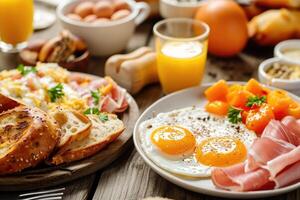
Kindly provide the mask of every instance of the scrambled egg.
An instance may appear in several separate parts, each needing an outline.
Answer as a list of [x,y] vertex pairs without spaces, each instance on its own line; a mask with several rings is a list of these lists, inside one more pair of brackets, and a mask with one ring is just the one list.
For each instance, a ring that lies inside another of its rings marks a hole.
[[[86,99],[83,99],[78,92],[73,89],[69,84],[69,79],[70,73],[66,70],[60,67],[56,64],[38,64],[34,72],[23,73],[19,70],[7,70],[0,72],[0,92],[5,95],[15,98],[21,101],[27,105],[38,107],[46,111],[58,105],[67,107],[75,109],[79,111],[84,111],[88,107]],[[63,89],[62,88],[63,95],[53,101],[51,101],[49,90],[50,89],[58,85],[61,84]]]

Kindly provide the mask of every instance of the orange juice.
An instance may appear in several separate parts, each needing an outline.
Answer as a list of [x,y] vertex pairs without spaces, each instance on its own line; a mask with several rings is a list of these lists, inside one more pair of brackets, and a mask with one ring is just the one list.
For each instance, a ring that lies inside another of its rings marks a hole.
[[157,65],[159,77],[163,88],[164,93],[168,93],[185,88],[198,85],[202,79],[204,73],[207,51],[207,41],[202,42],[198,41],[172,41],[161,44],[159,39],[156,41],[157,57]]
[[0,0],[0,40],[6,43],[13,45],[24,42],[28,39],[32,32],[33,28],[33,0]]

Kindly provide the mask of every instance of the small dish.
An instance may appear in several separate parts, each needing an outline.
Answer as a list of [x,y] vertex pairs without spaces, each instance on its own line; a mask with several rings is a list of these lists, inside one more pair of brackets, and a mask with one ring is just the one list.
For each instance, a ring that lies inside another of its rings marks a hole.
[[175,0],[160,0],[160,3],[159,8],[161,16],[165,18],[175,18],[173,17],[179,18],[177,17],[183,18],[181,17],[189,18],[193,18],[197,10],[204,2],[203,0],[199,1],[187,2],[189,1],[182,1],[182,2]]
[[[275,46],[274,51],[274,56],[277,57],[281,58],[288,61],[299,64],[300,66],[300,40],[298,39],[294,39],[292,40],[287,40],[279,43]],[[289,54],[290,55],[286,55],[287,51],[291,52]],[[291,55],[292,50],[293,51],[295,52]],[[296,57],[297,55],[297,59]]]
[[282,89],[287,90],[293,93],[299,94],[300,90],[300,79],[298,80],[290,80],[282,79],[272,78],[265,72],[275,63],[277,63],[289,65],[295,65],[295,63],[278,57],[274,57],[276,58],[271,58],[266,60],[260,64],[258,71],[258,73],[259,81],[263,83],[264,84],[268,85]]
[[[134,32],[136,26],[142,23],[148,17],[150,13],[150,9],[147,3],[141,2],[137,3],[133,0],[129,0],[125,1],[130,5],[131,14],[126,17],[122,19],[105,23],[97,24],[89,24],[84,22],[72,20],[65,15],[71,12],[72,9],[81,2],[86,0],[76,0],[74,1],[67,1],[59,5],[57,9],[57,14],[58,18],[62,25],[62,26],[81,38],[87,43],[88,49],[92,55],[99,56],[108,56],[120,52],[126,48],[127,44]],[[99,0],[92,0],[93,2],[97,2]]]

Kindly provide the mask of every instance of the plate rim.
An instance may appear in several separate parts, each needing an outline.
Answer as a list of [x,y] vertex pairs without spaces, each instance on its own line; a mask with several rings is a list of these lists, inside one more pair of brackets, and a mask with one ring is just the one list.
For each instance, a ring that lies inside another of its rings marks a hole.
[[[100,165],[95,162],[95,159],[100,152],[106,152],[109,147],[113,148],[112,144],[117,144],[118,140],[114,141],[105,148],[92,156],[76,161],[56,166],[51,170],[43,172],[43,167],[39,172],[38,170],[34,173],[23,173],[0,176],[1,181],[0,184],[0,191],[21,191],[33,189],[38,189],[57,185],[72,181],[96,172],[97,171],[106,167],[109,165],[124,153],[132,143],[133,130],[136,122],[140,114],[139,108],[134,98],[126,91],[126,98],[128,102],[129,106],[127,110],[128,114],[128,120],[124,130],[128,135],[126,139],[118,149],[114,151],[114,155],[110,157],[111,159],[106,158],[102,159],[102,164]],[[78,72],[70,72],[70,74],[77,74],[92,78],[93,79],[103,79],[104,77],[86,73]],[[45,175],[45,180],[42,181],[39,177],[43,176],[41,175]],[[5,179],[7,181],[12,181],[8,184],[4,183]],[[17,180],[19,179],[23,181],[20,184]],[[57,176],[53,175],[56,171],[58,174]],[[80,168],[81,164],[84,167]],[[44,170],[48,170],[45,167]],[[33,179],[28,178],[26,177],[30,177]]]
[[[201,187],[192,186],[189,184],[184,183],[180,177],[165,170],[161,168],[156,164],[149,158],[147,156],[144,152],[140,144],[139,138],[138,127],[143,121],[141,120],[148,114],[151,109],[167,99],[171,98],[179,94],[188,92],[194,90],[203,90],[208,87],[214,84],[214,81],[209,83],[205,83],[201,85],[181,90],[167,95],[159,99],[149,106],[140,116],[135,125],[133,132],[133,138],[134,144],[136,149],[139,154],[147,164],[153,170],[161,176],[174,184],[189,190],[196,192],[219,197],[234,198],[241,198],[246,199],[264,197],[268,197],[277,195],[289,192],[296,189],[300,188],[300,182],[281,188],[277,189],[256,191],[244,192],[234,192],[226,190],[219,189],[217,188],[213,189],[209,189]],[[227,81],[228,85],[237,84],[241,84],[243,85],[247,82],[237,81]],[[287,91],[290,96],[300,102],[300,97]],[[267,86],[265,84],[261,84],[264,86],[271,89],[278,89],[278,88]]]

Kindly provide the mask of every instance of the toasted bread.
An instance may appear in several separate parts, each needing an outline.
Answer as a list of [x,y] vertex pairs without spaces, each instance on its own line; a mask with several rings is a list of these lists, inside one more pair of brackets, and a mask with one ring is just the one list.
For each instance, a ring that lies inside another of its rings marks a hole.
[[107,114],[108,118],[107,121],[101,121],[98,115],[87,115],[92,122],[92,129],[90,135],[85,139],[80,141],[76,141],[72,143],[67,148],[65,152],[59,152],[55,155],[53,157],[51,161],[52,163],[57,165],[63,163],[70,162],[91,156],[98,152],[105,147],[114,140],[122,133],[124,129],[124,125],[122,121],[118,119],[117,115],[111,114]]
[[74,110],[72,110],[60,107],[57,107],[51,111],[50,114],[57,122],[61,130],[61,135],[57,148],[62,152],[64,148],[65,148],[70,145],[73,141],[77,140],[81,140],[87,137],[90,133],[92,124],[91,123],[88,117]]
[[15,173],[29,167],[34,167],[42,161],[46,159],[53,150],[58,141],[60,130],[56,122],[40,109],[36,108],[31,108],[24,106],[19,106],[0,114],[0,175]]
[[0,93],[0,113],[6,111],[10,109],[12,109],[20,105],[24,105],[22,103],[17,100]]

